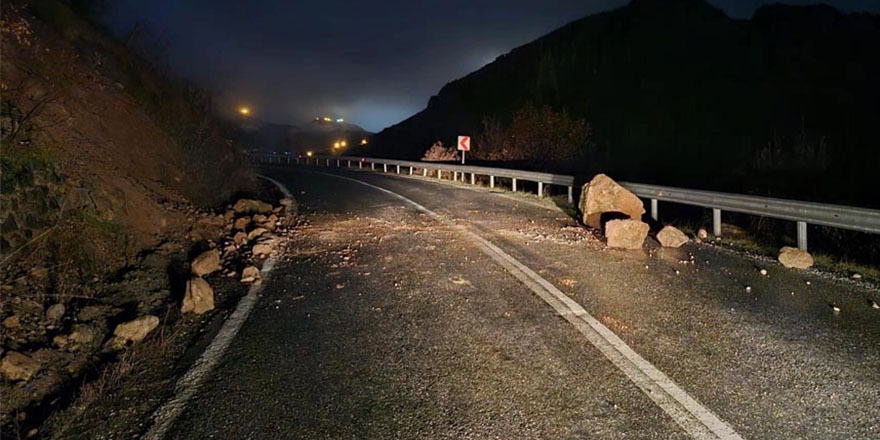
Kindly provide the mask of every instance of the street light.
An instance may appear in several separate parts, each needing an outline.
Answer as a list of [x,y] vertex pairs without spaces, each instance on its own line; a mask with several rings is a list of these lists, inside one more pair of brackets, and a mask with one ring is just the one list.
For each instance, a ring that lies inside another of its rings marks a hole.
[[347,145],[347,143],[344,139],[342,142],[341,140],[341,145],[342,147],[346,147]]
[[313,156],[313,152],[311,151],[309,151],[306,153],[307,157],[311,157]]
[[251,109],[250,108],[246,106],[241,106],[243,107],[239,107],[238,112],[243,116],[247,116],[251,113]]

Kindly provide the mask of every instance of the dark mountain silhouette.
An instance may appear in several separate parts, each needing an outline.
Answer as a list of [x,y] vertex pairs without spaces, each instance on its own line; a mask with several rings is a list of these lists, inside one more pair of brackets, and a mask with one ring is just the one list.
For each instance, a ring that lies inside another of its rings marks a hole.
[[416,159],[437,139],[451,144],[457,134],[479,135],[484,117],[495,117],[503,121],[529,101],[587,120],[592,126],[596,150],[584,163],[559,163],[554,169],[586,175],[600,169],[627,180],[877,206],[880,200],[874,189],[880,156],[880,17],[864,13],[844,14],[828,6],[798,6],[776,5],[762,7],[748,20],[733,19],[701,0],[636,0],[624,7],[578,20],[496,59],[493,63],[447,85],[428,102],[427,109],[377,134],[370,149],[374,155]]
[[372,134],[357,125],[346,122],[327,121],[318,118],[301,125],[280,124],[251,119],[239,122],[236,136],[246,148],[272,152],[284,152],[303,153],[310,151],[325,153],[331,153],[332,144],[338,141],[346,141],[346,151],[361,148],[359,144],[361,140],[369,138]]

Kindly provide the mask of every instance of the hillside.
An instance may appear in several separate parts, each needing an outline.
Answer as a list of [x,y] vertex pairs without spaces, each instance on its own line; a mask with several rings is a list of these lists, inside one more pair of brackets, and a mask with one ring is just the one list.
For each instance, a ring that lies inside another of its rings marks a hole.
[[[190,253],[219,240],[224,219],[214,210],[224,207],[234,196],[256,190],[256,181],[226,134],[227,129],[211,115],[208,95],[159,71],[71,9],[66,1],[38,0],[26,2],[3,1],[1,26],[3,59],[0,81],[2,138],[0,204],[0,320],[0,343],[3,405],[0,414],[0,428],[11,437],[13,431],[34,426],[70,394],[64,390],[82,385],[114,356],[101,351],[115,324],[146,314],[162,313],[164,325],[171,325],[181,287],[174,278]],[[25,378],[14,376],[23,358],[38,370]],[[77,335],[77,344],[68,346],[69,335]]]
[[[585,175],[600,169],[623,179],[699,188],[729,190],[880,207],[880,199],[867,189],[880,158],[877,127],[880,115],[880,17],[867,14],[843,14],[828,6],[764,6],[748,20],[735,20],[701,0],[635,0],[625,7],[580,19],[496,59],[492,64],[444,86],[421,112],[377,134],[370,149],[374,155],[416,159],[438,138],[449,144],[457,134],[479,135],[484,117],[508,121],[512,113],[529,102],[548,106],[589,122],[596,148],[582,163],[558,163],[553,169]],[[477,143],[474,156],[480,155]]]

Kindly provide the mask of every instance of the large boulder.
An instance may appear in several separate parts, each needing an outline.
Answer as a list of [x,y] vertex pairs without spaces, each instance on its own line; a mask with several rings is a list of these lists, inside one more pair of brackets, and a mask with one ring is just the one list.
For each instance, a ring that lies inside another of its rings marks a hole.
[[182,303],[181,312],[186,313],[191,312],[197,314],[201,314],[214,309],[214,292],[210,285],[203,279],[199,277],[193,277],[187,282],[185,295]]
[[6,378],[10,380],[19,380],[28,381],[39,369],[42,363],[30,357],[15,351],[9,351],[0,362],[0,373]]
[[642,201],[634,194],[621,186],[604,174],[599,174],[583,187],[579,204],[583,217],[584,224],[596,228],[601,228],[602,215],[606,213],[619,213],[627,216],[632,219],[640,220],[645,211]]
[[605,233],[608,246],[613,248],[630,249],[641,249],[648,234],[649,225],[639,220],[625,219],[615,219],[607,222],[605,226]]
[[657,233],[657,239],[663,247],[678,248],[689,241],[688,236],[673,226],[665,226],[661,231]]
[[258,200],[248,199],[239,199],[232,208],[236,213],[253,214],[269,214],[274,210],[272,205]]
[[193,274],[199,277],[210,274],[221,269],[220,253],[216,248],[202,253],[195,258],[191,264],[191,270]]
[[786,246],[781,249],[778,259],[782,265],[788,268],[806,269],[812,266],[814,262],[813,258],[807,251],[796,248]]

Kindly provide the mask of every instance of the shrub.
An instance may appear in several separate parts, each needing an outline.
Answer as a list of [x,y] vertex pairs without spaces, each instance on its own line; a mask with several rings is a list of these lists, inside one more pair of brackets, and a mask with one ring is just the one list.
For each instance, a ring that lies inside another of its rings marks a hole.
[[454,147],[445,147],[441,141],[436,141],[425,153],[422,158],[423,161],[456,161],[460,159],[458,152]]
[[548,106],[537,107],[531,103],[527,103],[513,114],[509,125],[505,126],[496,117],[486,117],[483,121],[483,131],[477,140],[477,146],[474,150],[474,158],[497,161],[523,161],[537,163],[559,161],[579,160],[592,150],[591,127],[585,120],[570,118],[565,111],[557,112]]

